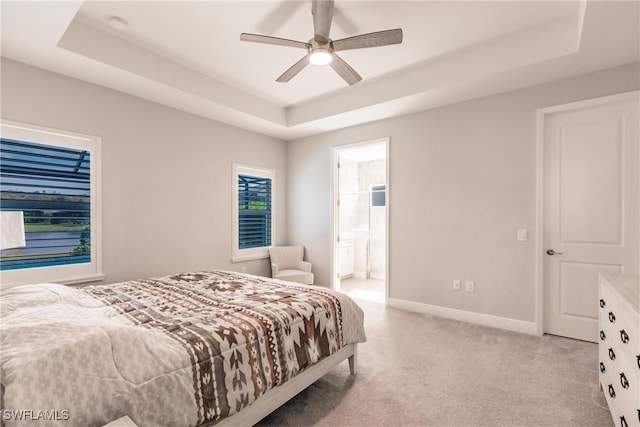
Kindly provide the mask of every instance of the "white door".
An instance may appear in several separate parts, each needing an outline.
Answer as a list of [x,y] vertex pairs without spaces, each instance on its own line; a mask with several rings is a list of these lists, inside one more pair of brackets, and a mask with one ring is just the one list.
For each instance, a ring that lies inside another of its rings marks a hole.
[[598,274],[638,274],[639,268],[640,213],[639,206],[640,193],[639,162],[638,92],[572,104],[563,109],[545,115],[544,124],[544,256],[544,332],[589,341],[597,341]]

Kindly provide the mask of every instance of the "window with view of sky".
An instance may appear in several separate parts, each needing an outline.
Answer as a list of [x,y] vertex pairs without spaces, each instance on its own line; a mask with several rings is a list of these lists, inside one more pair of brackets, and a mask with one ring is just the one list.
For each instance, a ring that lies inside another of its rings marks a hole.
[[27,247],[4,249],[0,255],[0,269],[5,270],[91,262],[91,221],[90,168],[91,156],[89,151],[1,138],[0,143],[0,186],[1,210],[24,211],[26,239]]

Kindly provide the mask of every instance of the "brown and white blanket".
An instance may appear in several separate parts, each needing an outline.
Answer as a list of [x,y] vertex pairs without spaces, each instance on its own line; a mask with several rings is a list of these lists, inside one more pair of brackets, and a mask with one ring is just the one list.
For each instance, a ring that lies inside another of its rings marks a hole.
[[[365,341],[362,310],[346,296],[323,288],[290,283],[224,271],[205,271],[105,285],[76,288],[53,284],[19,286],[3,292],[0,301],[0,380],[3,390],[2,417],[6,425],[44,425],[98,426],[127,414],[140,426],[191,426],[218,421],[237,412],[253,402],[268,390],[283,383],[303,370],[348,344]],[[14,423],[16,418],[27,420]]]

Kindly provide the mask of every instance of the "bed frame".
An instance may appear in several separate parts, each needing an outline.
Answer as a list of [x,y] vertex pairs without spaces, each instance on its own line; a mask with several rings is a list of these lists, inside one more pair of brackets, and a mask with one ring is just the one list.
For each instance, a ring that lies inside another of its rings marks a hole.
[[[224,419],[214,426],[228,427],[241,425],[250,426],[255,424],[285,403],[320,378],[333,369],[344,360],[348,359],[349,363],[349,368],[351,375],[356,375],[357,371],[357,344],[349,344],[335,353],[302,372],[290,380],[283,384],[271,389],[250,405],[232,416]],[[205,424],[208,426],[214,425],[212,424]]]

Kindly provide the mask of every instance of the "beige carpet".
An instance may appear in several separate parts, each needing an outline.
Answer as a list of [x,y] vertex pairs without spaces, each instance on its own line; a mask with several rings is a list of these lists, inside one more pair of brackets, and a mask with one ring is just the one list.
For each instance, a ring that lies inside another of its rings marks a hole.
[[536,337],[387,308],[380,304],[358,299],[366,314],[365,319],[368,341],[359,347],[359,373],[350,377],[346,361],[262,421],[259,426],[575,426],[614,426],[598,382],[597,345],[553,336]]

